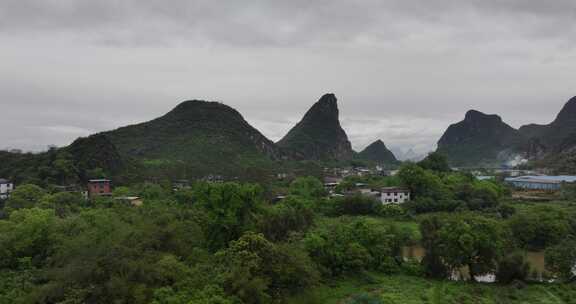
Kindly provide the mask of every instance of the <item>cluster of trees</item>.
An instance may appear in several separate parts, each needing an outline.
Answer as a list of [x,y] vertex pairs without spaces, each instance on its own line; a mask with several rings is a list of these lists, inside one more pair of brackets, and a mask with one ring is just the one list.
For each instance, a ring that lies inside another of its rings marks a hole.
[[525,242],[525,236],[537,238],[542,234],[537,231],[528,231],[520,235],[515,232],[527,227],[514,221],[503,222],[481,215],[470,213],[460,214],[438,214],[427,216],[420,223],[422,242],[426,252],[422,265],[427,276],[435,278],[450,278],[461,269],[467,269],[471,280],[483,275],[495,274],[498,282],[509,283],[516,280],[526,280],[530,274],[530,269],[525,256],[526,249],[546,249],[546,267],[552,276],[564,280],[570,280],[575,277],[576,263],[576,230],[558,231],[550,234],[562,233],[563,240],[551,238],[547,247],[535,247]]
[[470,174],[451,171],[445,158],[441,154],[433,153],[420,163],[403,165],[398,176],[402,185],[411,190],[413,201],[406,206],[410,211],[416,214],[435,212],[474,211],[492,211],[502,213],[503,216],[509,216],[511,211],[500,203],[502,199],[509,194],[509,189],[496,181],[490,180],[480,181]]
[[362,220],[322,224],[315,220],[329,202],[325,201],[321,183],[313,178],[302,178],[294,182],[286,199],[276,204],[268,204],[259,185],[228,183],[216,184],[200,183],[191,188],[172,193],[158,184],[132,188],[120,187],[115,190],[118,195],[135,194],[145,197],[145,205],[137,209],[105,197],[88,203],[80,195],[69,193],[53,193],[34,185],[21,185],[6,203],[4,219],[0,220],[0,287],[0,303],[34,302],[49,303],[267,303],[317,284],[323,278],[370,269],[387,269],[396,264],[402,239],[400,232],[393,227],[370,224]]
[[113,176],[118,180],[128,181],[135,178],[131,174],[134,165],[131,161],[122,159],[106,136],[100,134],[84,138],[79,138],[69,146],[64,148],[53,147],[43,153],[13,153],[0,151],[0,162],[2,166],[0,170],[0,176],[8,177],[18,184],[31,183],[47,187],[51,185],[67,185],[81,183],[90,178],[102,178],[108,176]]
[[[321,182],[313,177],[299,178],[289,185],[287,198],[276,203],[269,203],[262,187],[254,184],[222,183],[197,183],[190,188],[173,192],[170,185],[154,184],[115,188],[115,195],[138,195],[145,199],[144,207],[132,207],[108,198],[86,201],[79,194],[61,193],[34,185],[23,185],[17,188],[4,206],[0,220],[0,303],[143,303],[166,304],[191,303],[271,303],[338,277],[374,271],[389,274],[400,273],[446,279],[462,268],[468,268],[472,277],[495,272],[502,283],[525,279],[528,272],[524,256],[515,252],[524,249],[546,249],[548,267],[553,274],[566,281],[573,278],[576,226],[575,217],[544,208],[529,212],[517,212],[505,220],[501,214],[484,211],[498,209],[505,190],[498,183],[476,181],[468,176],[448,171],[437,165],[414,164],[403,167],[397,180],[390,181],[411,188],[417,199],[406,208],[399,206],[384,206],[377,200],[360,195],[328,199]],[[427,251],[422,264],[403,259],[402,248],[415,242],[414,231],[399,227],[387,219],[413,220],[414,213],[435,213],[419,216],[421,243]],[[443,201],[457,201],[458,206],[448,209]]]

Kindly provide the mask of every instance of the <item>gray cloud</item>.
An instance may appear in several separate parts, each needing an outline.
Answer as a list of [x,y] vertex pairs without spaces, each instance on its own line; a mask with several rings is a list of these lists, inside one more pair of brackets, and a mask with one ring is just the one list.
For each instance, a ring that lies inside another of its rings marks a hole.
[[[176,43],[180,40],[191,40],[199,43],[252,46],[257,45],[285,45],[298,46],[302,44],[333,43],[338,44],[358,43],[364,40],[382,42],[391,39],[409,38],[433,25],[438,30],[451,32],[455,35],[477,34],[469,40],[477,40],[482,32],[488,34],[481,40],[510,36],[533,36],[543,38],[555,37],[572,40],[575,31],[576,3],[571,0],[542,1],[538,0],[435,0],[336,1],[318,0],[273,1],[259,0],[246,1],[174,0],[169,1],[157,0],[103,0],[95,1],[73,0],[4,0],[0,6],[0,29],[5,32],[31,31],[41,33],[61,31],[82,36],[88,35],[98,41],[113,43],[129,43],[139,41],[168,41]],[[477,22],[488,18],[487,22]]]
[[515,127],[531,122],[544,123],[551,121],[564,102],[572,96],[576,71],[576,2],[572,0],[375,0],[353,1],[335,0],[253,1],[171,0],[5,0],[0,3],[0,100],[2,115],[0,129],[12,131],[0,134],[0,147],[43,148],[48,144],[65,145],[78,136],[153,118],[166,112],[182,100],[195,98],[222,101],[236,108],[268,137],[278,140],[322,93],[335,92],[339,98],[343,122],[357,150],[380,137],[390,146],[428,151],[448,125],[461,119],[469,108],[498,114]]

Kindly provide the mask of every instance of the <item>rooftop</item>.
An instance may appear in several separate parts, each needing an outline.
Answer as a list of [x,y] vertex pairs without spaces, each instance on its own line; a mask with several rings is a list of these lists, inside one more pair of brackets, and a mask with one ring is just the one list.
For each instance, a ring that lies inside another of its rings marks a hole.
[[408,189],[399,187],[385,187],[380,190],[385,193],[394,192],[411,192]]
[[544,183],[549,183],[554,184],[566,182],[567,183],[572,183],[576,182],[576,176],[572,176],[563,175],[559,176],[523,176],[511,178],[506,178],[505,181],[510,182],[523,182]]
[[111,182],[111,180],[105,179],[92,179],[88,181],[91,183],[106,182]]
[[0,184],[5,184],[12,183],[8,180],[3,178],[0,178]]

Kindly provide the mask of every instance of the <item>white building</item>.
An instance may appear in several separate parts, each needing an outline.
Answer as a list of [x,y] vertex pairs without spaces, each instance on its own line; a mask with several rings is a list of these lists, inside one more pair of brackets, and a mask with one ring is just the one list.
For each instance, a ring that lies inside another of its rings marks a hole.
[[14,187],[13,183],[5,179],[1,179],[0,177],[0,199],[4,200],[5,199],[9,198],[10,194],[14,189]]
[[381,192],[381,202],[386,205],[389,204],[402,204],[408,201],[410,201],[411,194],[409,190],[401,188],[395,187],[386,187],[388,188],[383,188]]

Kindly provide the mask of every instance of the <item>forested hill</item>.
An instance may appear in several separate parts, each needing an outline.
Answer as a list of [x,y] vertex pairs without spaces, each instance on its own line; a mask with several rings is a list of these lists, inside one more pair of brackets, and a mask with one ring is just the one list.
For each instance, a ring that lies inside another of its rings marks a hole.
[[246,121],[238,111],[221,103],[196,100],[182,102],[166,115],[148,122],[138,124],[103,133],[110,138],[122,156],[133,158],[138,160],[147,166],[170,167],[185,167],[199,175],[236,173],[248,167],[265,164],[283,157],[280,149]]
[[62,148],[53,148],[43,153],[20,153],[0,152],[0,175],[9,178],[18,184],[24,182],[31,182],[43,185],[66,185],[84,182],[90,178],[113,177],[119,182],[126,182],[130,173],[136,164],[130,159],[121,157],[114,145],[105,135],[98,134],[76,140],[69,146]]
[[502,121],[501,117],[497,115],[488,115],[478,111],[470,110],[466,115],[464,120],[449,127],[438,142],[438,151],[446,155],[452,165],[459,166],[470,166],[491,165],[500,164],[516,154],[523,152],[525,141],[524,137],[518,131]]
[[560,146],[567,138],[576,135],[576,96],[566,103],[559,113],[554,121],[547,125],[541,125],[533,124],[522,126],[518,131],[528,138],[536,138],[543,144],[550,149]]
[[324,94],[319,101],[312,106],[302,119],[278,144],[281,147],[294,152],[300,159],[315,160],[350,160],[353,156],[353,151],[349,140],[346,133],[340,125],[337,100],[334,94]]
[[361,159],[377,162],[378,164],[387,165],[395,165],[399,163],[399,162],[393,153],[386,147],[385,143],[381,140],[378,140],[368,146],[362,151],[357,155]]
[[560,173],[571,174],[576,171],[576,96],[566,103],[554,121],[547,125],[542,125],[532,124],[524,126],[519,129],[524,136],[529,139],[530,145],[530,149],[527,156],[534,160],[540,166],[551,168]]
[[165,115],[154,120],[109,131],[78,139],[68,146],[36,154],[20,154],[5,152],[0,153],[1,166],[0,171],[1,176],[12,179],[18,183],[23,181],[59,185],[82,183],[89,178],[111,177],[120,182],[130,179],[164,178],[168,179],[222,175],[229,177],[237,177],[253,172],[247,169],[269,170],[274,166],[273,161],[282,159],[284,155],[278,147],[244,120],[240,113],[230,107],[217,102],[194,100],[181,103]]

